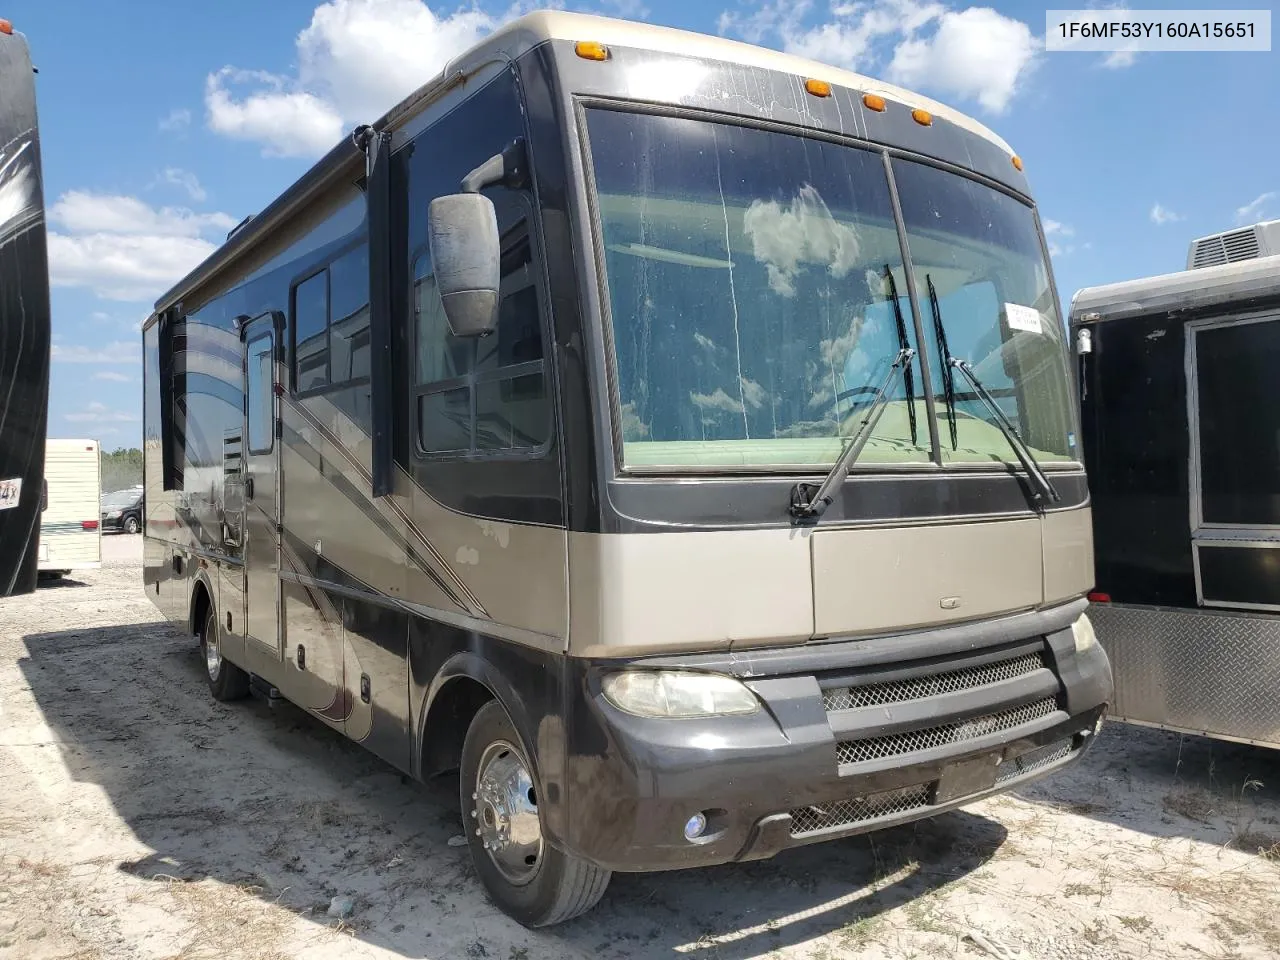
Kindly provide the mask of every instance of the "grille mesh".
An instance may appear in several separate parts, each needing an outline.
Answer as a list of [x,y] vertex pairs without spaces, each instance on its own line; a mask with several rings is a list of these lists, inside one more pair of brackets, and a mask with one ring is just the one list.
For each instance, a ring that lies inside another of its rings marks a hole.
[[929,728],[861,740],[840,742],[837,746],[837,758],[840,765],[868,761],[917,752],[941,746],[980,738],[993,733],[1004,731],[1053,714],[1058,709],[1054,697],[1045,699],[997,713]]
[[874,794],[864,797],[790,810],[792,821],[790,831],[792,837],[850,825],[907,812],[928,806],[929,791],[927,783],[903,789]]
[[845,686],[828,689],[823,694],[825,709],[829,711],[842,710],[920,699],[966,690],[1027,675],[1047,666],[1043,654],[1038,652],[998,662],[926,676],[861,686]]
[[1072,753],[1072,745],[1070,740],[1065,740],[1032,750],[1002,764],[997,777],[997,783],[1000,784],[1051,765],[1063,760]]

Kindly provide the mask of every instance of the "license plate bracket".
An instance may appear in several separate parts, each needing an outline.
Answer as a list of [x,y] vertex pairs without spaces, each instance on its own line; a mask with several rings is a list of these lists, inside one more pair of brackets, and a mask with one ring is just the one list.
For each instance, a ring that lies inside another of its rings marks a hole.
[[998,755],[994,753],[948,765],[942,772],[933,789],[932,803],[936,805],[946,803],[991,789],[996,784],[998,764]]

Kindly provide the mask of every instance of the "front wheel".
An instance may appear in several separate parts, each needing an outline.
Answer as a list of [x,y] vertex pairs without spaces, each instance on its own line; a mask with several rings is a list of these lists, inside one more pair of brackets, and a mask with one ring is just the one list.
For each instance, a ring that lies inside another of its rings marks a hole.
[[130,515],[125,521],[124,528],[126,533],[131,534],[137,534],[140,529],[139,519],[135,516]]
[[544,927],[564,922],[589,910],[604,894],[611,872],[555,848],[544,840],[537,795],[526,753],[507,713],[497,701],[490,701],[477,712],[466,734],[460,768],[460,797],[465,829],[475,868],[489,896],[503,911],[527,927]]
[[206,679],[214,699],[225,702],[242,699],[248,695],[250,690],[250,679],[247,673],[223,658],[221,654],[219,625],[215,611],[210,605],[201,632],[201,647],[206,669]]

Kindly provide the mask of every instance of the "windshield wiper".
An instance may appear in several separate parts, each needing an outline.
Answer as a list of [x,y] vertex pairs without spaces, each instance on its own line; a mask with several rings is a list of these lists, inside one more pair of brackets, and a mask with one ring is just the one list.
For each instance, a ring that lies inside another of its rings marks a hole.
[[1061,497],[1047,477],[1032,454],[1018,434],[1016,429],[978,378],[969,363],[952,356],[948,356],[945,363],[960,371],[970,383],[978,397],[991,412],[996,419],[995,424],[1002,432],[1030,477],[1039,490],[1033,493],[1033,504],[1045,499],[1051,502],[1059,502]]
[[821,484],[815,488],[812,484],[798,483],[791,490],[790,512],[797,518],[819,519],[833,501],[835,490],[841,486],[872,433],[887,403],[887,393],[899,369],[907,370],[915,352],[907,346],[898,351],[881,383],[865,408],[862,422]]
[[956,417],[956,397],[954,383],[954,374],[949,362],[951,356],[941,315],[940,307],[935,286],[930,275],[926,274],[926,281],[930,302],[935,338],[941,356],[949,361],[943,365],[942,373],[945,405],[949,422],[949,432],[954,452],[958,447],[958,431]]
[[[900,350],[908,350],[910,347],[905,319],[902,311],[894,277],[890,265],[885,264],[885,275],[895,316],[895,322]],[[911,443],[914,447],[917,442],[917,425],[914,388],[914,378],[912,366],[908,363],[904,368],[903,376],[906,396]]]

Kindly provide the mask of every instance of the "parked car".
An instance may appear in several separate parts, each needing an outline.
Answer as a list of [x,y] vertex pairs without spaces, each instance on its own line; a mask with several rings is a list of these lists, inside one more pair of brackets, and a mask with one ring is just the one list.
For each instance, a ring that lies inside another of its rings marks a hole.
[[118,491],[104,495],[101,502],[101,525],[103,530],[116,530],[131,534],[139,533],[142,529],[145,516],[145,498],[143,488],[136,487],[126,490]]

